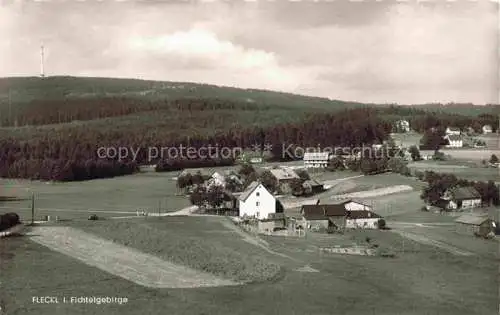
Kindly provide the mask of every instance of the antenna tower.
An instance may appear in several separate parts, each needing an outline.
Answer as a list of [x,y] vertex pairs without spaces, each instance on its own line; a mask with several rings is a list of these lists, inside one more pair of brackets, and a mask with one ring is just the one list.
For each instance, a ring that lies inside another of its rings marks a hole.
[[40,54],[41,59],[40,60],[40,77],[43,78],[45,77],[44,68],[44,47],[42,43],[41,47]]

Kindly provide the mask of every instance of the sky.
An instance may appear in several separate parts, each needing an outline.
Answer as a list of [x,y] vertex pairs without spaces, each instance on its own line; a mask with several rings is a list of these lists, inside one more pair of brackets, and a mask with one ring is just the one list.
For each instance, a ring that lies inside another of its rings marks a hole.
[[26,1],[2,0],[0,8],[0,76],[31,76],[40,74],[40,44],[45,44],[45,75],[63,75],[136,78],[171,81],[198,82],[236,87],[274,90],[350,101],[409,104],[443,102],[499,103],[499,1],[413,1],[407,2],[385,1],[353,2],[345,0],[310,2],[295,2],[282,0],[246,2],[240,1],[181,2],[148,0],[128,2],[124,1],[83,2],[71,1]]

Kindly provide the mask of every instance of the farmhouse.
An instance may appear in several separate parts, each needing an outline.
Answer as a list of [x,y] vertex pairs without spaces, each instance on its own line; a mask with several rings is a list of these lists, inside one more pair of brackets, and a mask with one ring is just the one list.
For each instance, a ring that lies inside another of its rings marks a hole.
[[461,136],[460,135],[451,134],[444,136],[444,140],[445,138],[448,142],[449,143],[445,146],[447,147],[454,148],[458,148],[463,147],[463,140]]
[[269,214],[279,213],[283,213],[283,206],[261,183],[254,181],[248,187],[239,197],[239,217],[253,217],[261,220],[269,218]]
[[481,196],[479,192],[473,187],[455,187],[446,191],[441,198],[440,206],[448,210],[470,209],[481,206]]
[[484,125],[482,128],[482,130],[483,134],[487,134],[492,133],[492,127],[489,125]]
[[304,165],[307,168],[326,168],[328,165],[331,155],[331,153],[327,152],[305,152],[303,157]]
[[410,130],[410,123],[406,120],[397,120],[395,124],[395,128],[397,132],[409,132]]
[[455,220],[456,226],[456,232],[461,234],[465,234],[481,236],[487,236],[490,232],[494,232],[495,228],[493,221],[487,216],[474,215],[470,214],[466,214],[461,216]]
[[302,185],[306,194],[313,194],[321,192],[324,190],[324,185],[313,179],[309,179],[311,180],[306,180]]
[[227,181],[228,179],[233,181],[237,184],[239,185],[243,185],[243,182],[240,177],[237,173],[231,170],[227,171],[221,172],[214,172],[208,180],[207,187],[216,186],[220,186],[224,188],[226,187]]
[[359,211],[348,211],[346,217],[346,228],[358,228],[377,229],[379,221],[382,217],[375,213],[371,211],[365,210],[361,210]]
[[303,218],[301,225],[306,228],[311,230],[332,229],[341,230],[345,228],[346,212],[343,206],[334,204],[330,204],[328,205],[303,205],[300,212]]
[[445,131],[445,134],[448,135],[461,135],[461,131],[460,128],[454,127],[447,127]]
[[300,178],[294,170],[289,168],[273,168],[269,170],[271,173],[275,178],[279,187],[279,190],[285,193],[291,191],[290,187],[289,185],[292,180],[296,179],[300,179]]

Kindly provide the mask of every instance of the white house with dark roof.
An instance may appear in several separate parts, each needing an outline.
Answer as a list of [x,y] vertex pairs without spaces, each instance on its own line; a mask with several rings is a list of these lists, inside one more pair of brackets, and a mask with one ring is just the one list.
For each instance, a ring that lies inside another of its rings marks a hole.
[[459,148],[463,147],[463,140],[461,136],[462,135],[450,134],[445,136],[444,135],[444,139],[448,141],[448,143],[446,146],[446,147],[453,148]]
[[482,128],[482,130],[483,134],[487,134],[492,133],[492,129],[491,125],[484,125]]
[[268,219],[270,214],[276,213],[277,207],[277,200],[261,183],[254,181],[247,188],[239,197],[239,217],[251,217],[259,219],[259,220]]
[[305,152],[304,155],[303,160],[305,169],[306,168],[326,168],[328,165],[330,158],[332,154],[328,152]]
[[379,224],[378,226],[379,220],[383,218],[374,212],[367,210],[360,210],[356,211],[348,211],[346,217],[346,228],[357,229],[357,228],[370,229],[379,229]]
[[446,191],[441,198],[441,206],[448,210],[465,209],[469,209],[477,207],[480,207],[482,202],[481,195],[474,187],[454,187]]

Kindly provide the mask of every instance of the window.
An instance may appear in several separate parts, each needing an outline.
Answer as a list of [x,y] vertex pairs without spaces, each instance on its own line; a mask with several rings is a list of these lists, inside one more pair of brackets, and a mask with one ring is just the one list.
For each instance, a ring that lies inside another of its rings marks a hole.
[[259,197],[260,196],[260,192],[256,192],[256,196]]
[[259,206],[260,204],[260,202],[258,200],[256,203],[256,206]]

